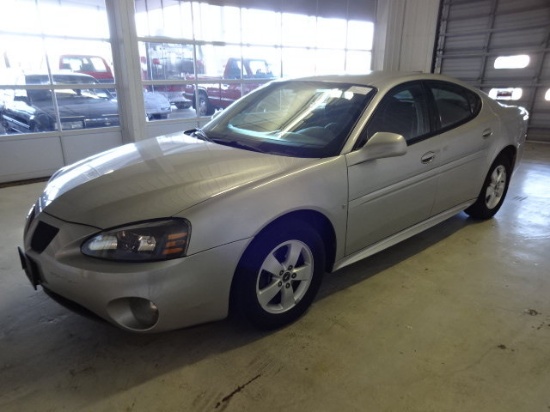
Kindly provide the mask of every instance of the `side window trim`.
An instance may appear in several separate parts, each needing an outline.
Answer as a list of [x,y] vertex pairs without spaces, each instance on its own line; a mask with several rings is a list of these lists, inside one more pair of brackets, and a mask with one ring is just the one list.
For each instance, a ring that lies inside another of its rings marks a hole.
[[430,98],[431,94],[422,80],[415,80],[400,84],[391,89],[382,99],[378,105],[365,126],[361,132],[360,136],[352,150],[356,150],[360,148],[370,139],[369,132],[369,127],[381,109],[384,104],[390,96],[394,96],[403,91],[411,88],[415,86],[419,86],[424,97],[423,101],[419,102],[424,117],[427,122],[428,131],[418,136],[406,139],[407,145],[411,145],[427,139],[435,135],[434,130],[434,120],[432,119],[434,110],[430,109]]

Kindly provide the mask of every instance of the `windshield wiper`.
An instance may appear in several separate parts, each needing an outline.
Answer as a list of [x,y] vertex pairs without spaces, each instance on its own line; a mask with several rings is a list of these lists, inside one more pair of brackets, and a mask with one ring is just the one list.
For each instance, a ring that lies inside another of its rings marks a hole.
[[205,141],[210,142],[214,141],[201,129],[197,129],[199,128],[195,129],[192,129],[185,132],[185,134],[189,134],[190,136],[195,137],[199,139]]
[[210,140],[216,143],[228,146],[242,149],[256,152],[260,153],[264,153],[264,151],[255,146],[249,145],[240,141],[234,140],[214,139]]

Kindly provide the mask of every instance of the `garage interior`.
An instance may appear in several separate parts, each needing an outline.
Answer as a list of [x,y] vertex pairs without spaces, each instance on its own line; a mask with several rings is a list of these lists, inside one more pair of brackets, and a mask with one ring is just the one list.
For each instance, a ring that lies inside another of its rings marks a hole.
[[[63,165],[109,147],[199,124],[206,118],[179,119],[145,122],[140,89],[155,82],[140,79],[138,66],[123,62],[140,60],[132,45],[131,22],[133,13],[141,7],[162,7],[163,1],[105,1],[109,15],[118,95],[124,120],[119,128],[71,134],[65,131],[0,136],[0,225],[5,233],[0,239],[0,411],[142,411],[211,411],[333,410],[365,411],[550,411],[550,353],[548,349],[550,334],[550,262],[547,252],[550,248],[550,6],[546,0],[531,0],[519,3],[512,0],[410,0],[346,1],[346,11],[322,1],[280,2],[253,1],[227,2],[243,8],[294,7],[294,12],[312,13],[308,7],[351,20],[355,11],[374,23],[373,46],[364,50],[372,55],[371,69],[437,72],[460,78],[508,103],[525,106],[530,112],[529,132],[521,165],[513,177],[505,203],[495,218],[480,223],[461,213],[431,229],[374,256],[325,277],[317,299],[306,315],[290,326],[271,332],[259,332],[232,319],[156,335],[132,334],[72,312],[53,301],[40,290],[34,292],[22,270],[16,248],[21,244],[26,212],[44,188],[44,178]],[[494,69],[497,57],[528,54],[532,61],[522,69]],[[62,147],[56,161],[35,158],[48,156],[53,147]],[[21,167],[34,162],[37,168]]]

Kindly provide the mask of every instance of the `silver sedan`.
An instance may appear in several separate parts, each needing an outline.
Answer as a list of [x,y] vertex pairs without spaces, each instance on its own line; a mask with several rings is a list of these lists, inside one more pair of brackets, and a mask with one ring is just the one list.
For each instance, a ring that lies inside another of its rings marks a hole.
[[313,302],[324,273],[335,271],[421,232],[462,211],[477,219],[491,218],[502,206],[513,171],[522,155],[528,113],[523,108],[502,106],[481,92],[455,80],[437,75],[379,73],[360,76],[334,76],[275,81],[244,97],[213,118],[204,128],[151,139],[113,149],[66,167],[54,174],[28,215],[20,258],[33,287],[41,286],[51,297],[76,304],[124,329],[139,332],[156,332],[222,319],[232,310],[260,328],[278,328],[300,317]]

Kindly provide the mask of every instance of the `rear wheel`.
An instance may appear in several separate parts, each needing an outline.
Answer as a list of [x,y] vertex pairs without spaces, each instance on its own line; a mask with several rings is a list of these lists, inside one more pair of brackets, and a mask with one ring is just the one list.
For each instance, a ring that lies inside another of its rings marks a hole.
[[322,240],[318,233],[309,226],[297,221],[291,221],[281,227],[271,228],[260,234],[251,244],[241,259],[236,274],[232,298],[237,310],[256,327],[263,329],[274,329],[292,322],[302,315],[311,304],[320,286],[325,264],[325,254]]
[[508,189],[511,175],[511,167],[510,160],[504,156],[499,156],[492,165],[485,180],[481,191],[475,203],[464,211],[473,218],[482,219],[487,219],[493,217],[498,211],[502,205]]

